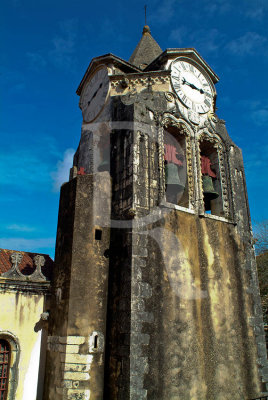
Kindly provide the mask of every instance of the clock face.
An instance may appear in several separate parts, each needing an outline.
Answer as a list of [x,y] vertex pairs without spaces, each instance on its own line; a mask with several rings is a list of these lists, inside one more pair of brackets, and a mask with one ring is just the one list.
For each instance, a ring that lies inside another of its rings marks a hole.
[[172,62],[171,67],[171,79],[174,90],[179,98],[183,103],[186,107],[201,114],[207,112],[212,109],[212,105],[213,95],[211,86],[208,80],[202,72],[193,64],[183,59],[177,59]]
[[106,67],[102,67],[97,70],[93,76],[83,89],[79,106],[82,110],[82,113],[84,121],[89,122],[93,121],[101,112],[105,104],[109,91],[109,81],[108,72]]

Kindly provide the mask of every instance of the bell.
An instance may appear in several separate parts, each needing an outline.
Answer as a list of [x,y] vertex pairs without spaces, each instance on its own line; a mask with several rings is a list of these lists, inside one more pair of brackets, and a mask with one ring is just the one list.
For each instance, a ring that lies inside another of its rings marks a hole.
[[202,176],[203,186],[203,192],[204,196],[205,210],[211,210],[210,201],[215,199],[219,197],[218,191],[217,193],[215,190],[213,184],[212,177],[211,177],[208,175],[204,175]]
[[184,186],[180,181],[180,180],[178,172],[178,167],[173,163],[169,163],[165,165],[165,169],[166,187],[167,200],[171,202],[177,203],[177,194],[182,191],[184,190]]

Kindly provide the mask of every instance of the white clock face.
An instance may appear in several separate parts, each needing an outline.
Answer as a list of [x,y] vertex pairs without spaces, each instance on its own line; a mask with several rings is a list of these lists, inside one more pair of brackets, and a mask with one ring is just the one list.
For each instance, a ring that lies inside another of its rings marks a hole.
[[109,81],[108,72],[105,67],[100,67],[102,68],[98,69],[91,79],[86,85],[83,90],[79,106],[82,110],[82,113],[84,121],[89,122],[93,121],[101,112],[105,104],[109,91]]
[[193,64],[183,59],[177,59],[172,62],[171,67],[171,79],[173,87],[177,95],[186,107],[191,109],[199,113],[206,113],[212,109],[212,105],[213,95],[211,86],[209,82],[202,72]]

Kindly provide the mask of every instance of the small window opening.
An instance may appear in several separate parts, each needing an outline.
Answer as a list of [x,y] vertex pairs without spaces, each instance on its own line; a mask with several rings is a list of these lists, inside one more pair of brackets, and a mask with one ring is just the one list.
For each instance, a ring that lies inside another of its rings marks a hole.
[[202,179],[203,193],[204,205],[205,213],[215,215],[222,216],[224,215],[223,208],[221,183],[220,176],[220,172],[218,156],[217,150],[214,147],[210,142],[203,141],[200,145],[201,157],[201,165]]
[[110,256],[110,250],[108,249],[107,248],[104,252],[104,257],[108,259]]
[[166,201],[175,204],[188,208],[189,206],[188,180],[187,175],[187,163],[185,155],[186,153],[186,143],[185,136],[181,134],[179,128],[175,127],[168,127],[165,132],[164,146],[165,170],[166,196]]
[[99,242],[102,238],[102,230],[98,229],[95,229],[95,240],[99,240]]
[[94,349],[97,349],[98,347],[98,336],[97,334],[94,338]]
[[9,370],[10,366],[10,348],[9,343],[5,340],[0,339],[0,344],[0,400],[6,400],[7,397],[8,387]]

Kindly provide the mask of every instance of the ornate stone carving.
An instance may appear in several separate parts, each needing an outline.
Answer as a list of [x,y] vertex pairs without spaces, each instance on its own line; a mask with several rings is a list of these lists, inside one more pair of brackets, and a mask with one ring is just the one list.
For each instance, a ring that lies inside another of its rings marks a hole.
[[[156,85],[165,84],[170,82],[170,79],[168,75],[149,76],[144,74],[144,75],[140,76],[134,75],[128,75],[128,83],[127,88],[128,86],[131,90],[137,86],[145,86],[146,88],[148,81],[148,77],[150,80],[152,85]],[[120,75],[121,76],[112,76],[110,77],[111,81],[111,88],[115,90],[118,86],[122,86],[122,82],[124,79],[124,77]]]
[[177,99],[175,95],[173,94],[175,93],[170,92],[166,92],[164,93],[167,100],[168,101],[174,103],[175,103],[175,102]]
[[122,88],[127,88],[129,85],[129,79],[127,79],[126,77],[121,80],[121,84]]
[[34,272],[30,277],[31,277],[31,280],[38,280],[38,281],[42,280],[46,280],[46,277],[42,274],[41,267],[45,265],[45,258],[41,255],[36,255],[34,258],[34,262],[36,266],[36,270]]
[[192,110],[188,110],[188,117],[189,121],[193,123],[194,125],[198,125],[200,122],[200,117],[198,113]]
[[10,257],[12,265],[12,268],[8,271],[2,274],[3,277],[6,277],[14,279],[19,279],[26,280],[26,276],[21,273],[19,269],[19,265],[21,264],[23,258],[23,254],[22,254],[18,252],[13,252]]
[[209,142],[212,143],[215,149],[219,149],[219,148],[223,149],[223,144],[221,140],[218,136],[213,133],[211,133],[208,129],[204,129],[200,131],[199,132],[199,142],[205,141],[204,140]]
[[171,113],[178,118],[183,118],[187,120],[187,111],[178,100],[177,96],[172,92],[165,92],[165,97],[167,100],[168,101],[167,106],[167,112]]
[[216,133],[216,126],[219,121],[219,119],[215,113],[211,111],[210,111],[207,116],[208,116],[207,122],[208,121],[210,125],[214,132],[215,131]]
[[187,127],[183,120],[170,113],[164,112],[162,115],[161,125],[165,128],[172,126],[177,127],[181,132],[182,133],[187,136],[190,136],[190,131]]
[[19,270],[19,266],[21,263],[23,259],[23,254],[18,252],[13,252],[10,257],[12,265],[12,268],[8,271],[2,274],[3,277],[7,277],[7,278],[31,281],[46,281],[46,277],[42,274],[41,267],[44,266],[45,262],[45,258],[41,255],[36,255],[34,258],[34,263],[36,266],[36,270],[30,275],[25,275]]

